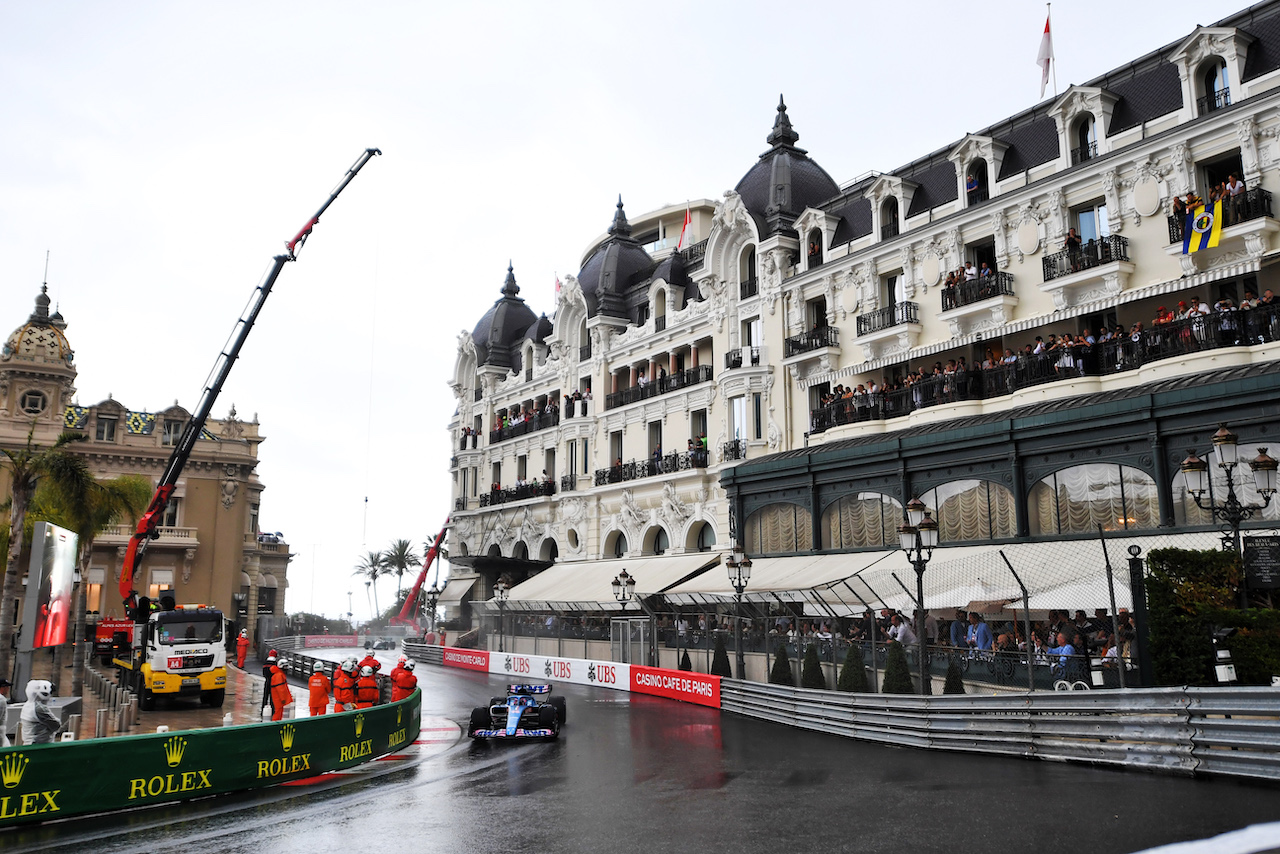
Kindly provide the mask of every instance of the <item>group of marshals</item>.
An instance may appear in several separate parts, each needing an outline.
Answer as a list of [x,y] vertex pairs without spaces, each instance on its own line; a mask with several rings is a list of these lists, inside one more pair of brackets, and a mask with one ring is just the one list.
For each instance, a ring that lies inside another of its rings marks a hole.
[[[318,661],[313,664],[313,673],[309,680],[309,709],[311,717],[327,713],[331,695],[335,712],[373,707],[381,702],[381,691],[375,676],[382,665],[372,654],[367,654],[359,663],[353,655],[344,659],[334,671],[332,681],[325,673],[325,664]],[[265,718],[269,709],[271,721],[283,720],[285,707],[294,702],[285,672],[288,662],[278,657],[277,651],[273,649],[269,653],[262,673],[267,683]],[[388,675],[392,685],[392,703],[407,698],[417,688],[417,679],[414,673],[416,662],[401,654],[398,662]]]

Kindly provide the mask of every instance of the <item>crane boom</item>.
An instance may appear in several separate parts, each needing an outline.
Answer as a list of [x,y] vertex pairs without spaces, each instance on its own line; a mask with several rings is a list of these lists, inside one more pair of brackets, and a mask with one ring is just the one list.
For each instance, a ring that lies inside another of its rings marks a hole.
[[135,568],[145,553],[147,542],[157,537],[160,522],[180,476],[207,422],[210,413],[240,352],[262,308],[285,264],[294,260],[320,217],[372,157],[381,154],[380,149],[370,148],[364,151],[318,210],[291,241],[286,242],[287,253],[274,256],[272,266],[262,281],[255,289],[234,327],[226,345],[217,358],[207,380],[199,403],[173,450],[150,503],[138,522],[126,550],[119,582],[119,591],[127,606],[132,607],[137,597],[132,585]]
[[410,625],[420,630],[416,619],[417,609],[417,600],[423,584],[430,568],[440,553],[442,543],[447,532],[449,521],[447,520],[424,558],[422,569],[411,591],[406,598],[399,615],[390,619],[391,625]]

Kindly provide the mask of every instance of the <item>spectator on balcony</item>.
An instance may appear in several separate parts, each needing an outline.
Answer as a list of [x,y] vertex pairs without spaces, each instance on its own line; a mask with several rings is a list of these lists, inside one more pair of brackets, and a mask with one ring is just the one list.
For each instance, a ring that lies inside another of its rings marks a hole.
[[990,628],[976,612],[970,612],[968,616],[969,626],[966,635],[966,644],[972,650],[991,650],[994,640]]
[[967,615],[965,611],[957,609],[955,619],[951,621],[949,628],[949,634],[951,646],[957,648],[965,648],[967,645]]
[[643,389],[648,385],[648,379],[647,374],[642,372],[639,376],[637,380],[637,387]]
[[906,646],[914,645],[918,642],[917,636],[905,619],[901,614],[895,612],[890,619],[891,626],[888,632],[889,638],[894,641],[898,641]]
[[1077,234],[1075,228],[1070,228],[1067,236],[1064,241],[1063,248],[1068,252],[1068,258],[1072,272],[1079,271],[1081,264],[1081,249],[1082,243],[1081,239]]
[[660,465],[662,458],[661,444],[659,443],[654,446],[652,453],[652,457],[655,468]]
[[972,281],[978,279],[978,270],[973,265],[972,261],[966,261],[962,272],[964,281]]
[[1227,215],[1225,224],[1237,223],[1243,221],[1245,214],[1244,206],[1246,199],[1246,187],[1236,173],[1231,173],[1224,187],[1227,197],[1228,204],[1224,206],[1224,211]]
[[1003,365],[1015,365],[1017,361],[1017,357],[1013,350],[1009,348],[1005,348],[1004,356],[1001,361]]
[[981,263],[978,275],[981,278],[993,277],[993,271],[985,261]]

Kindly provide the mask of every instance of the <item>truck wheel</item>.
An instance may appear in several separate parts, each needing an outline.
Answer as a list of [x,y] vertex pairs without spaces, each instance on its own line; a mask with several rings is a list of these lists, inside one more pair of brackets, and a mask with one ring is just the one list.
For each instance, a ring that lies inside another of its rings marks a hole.
[[567,720],[567,711],[566,698],[562,697],[552,697],[550,700],[551,705],[555,708],[558,720],[561,725],[565,724]]
[[150,711],[154,710],[156,701],[155,694],[149,689],[144,688],[140,700],[140,708],[144,711]]
[[476,738],[476,732],[489,727],[490,719],[488,708],[478,707],[472,710],[468,732],[468,736],[472,738]]
[[201,697],[202,704],[215,708],[220,708],[224,705],[225,695],[225,689],[218,689],[216,690],[204,692]]
[[108,656],[99,656],[99,661],[102,666],[106,667],[110,667],[112,664],[112,656],[106,655]]

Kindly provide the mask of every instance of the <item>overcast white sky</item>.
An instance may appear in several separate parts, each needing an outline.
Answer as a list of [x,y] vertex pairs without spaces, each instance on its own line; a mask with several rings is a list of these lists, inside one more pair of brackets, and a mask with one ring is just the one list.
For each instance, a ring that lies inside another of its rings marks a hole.
[[[157,411],[177,400],[191,410],[214,358],[270,259],[306,220],[365,147],[383,149],[326,215],[297,262],[286,267],[214,412],[262,420],[263,528],[282,531],[295,552],[287,609],[345,613],[351,589],[358,619],[369,615],[351,570],[364,549],[433,537],[450,511],[448,420],[455,406],[447,386],[459,330],[471,328],[498,296],[510,257],[524,297],[537,313],[553,311],[555,274],[575,273],[585,245],[608,226],[619,192],[631,214],[730,190],[764,150],[780,91],[805,148],[841,184],[867,171],[892,169],[1037,102],[1044,4],[1035,2],[776,3],[772,2],[528,3],[86,3],[2,1],[0,24],[0,326],[17,327],[31,310],[50,249],[49,293],[60,305],[77,359],[79,403],[94,404],[111,395],[132,409]],[[1054,4],[1053,26],[1059,90],[1117,67],[1244,7],[1244,0],[1074,1]],[[380,588],[384,608],[396,587],[393,579]]]

